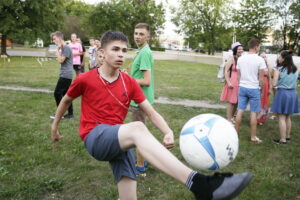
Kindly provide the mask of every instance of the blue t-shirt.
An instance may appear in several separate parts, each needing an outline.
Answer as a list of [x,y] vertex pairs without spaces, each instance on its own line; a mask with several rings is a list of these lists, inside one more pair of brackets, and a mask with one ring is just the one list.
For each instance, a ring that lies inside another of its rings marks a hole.
[[290,89],[295,89],[296,87],[298,75],[298,70],[294,73],[287,74],[288,70],[286,68],[282,70],[282,67],[278,67],[277,70],[279,70],[280,73],[278,82],[277,84],[277,88]]

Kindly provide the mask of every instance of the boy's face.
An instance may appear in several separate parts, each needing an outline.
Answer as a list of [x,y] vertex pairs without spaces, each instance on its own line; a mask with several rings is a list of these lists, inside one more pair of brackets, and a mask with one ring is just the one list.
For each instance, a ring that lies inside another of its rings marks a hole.
[[95,40],[95,44],[97,47],[97,48],[101,47],[101,43],[100,40]]
[[103,59],[103,63],[104,65],[108,65],[109,67],[113,67],[114,69],[118,69],[123,65],[125,61],[125,57],[127,52],[127,43],[123,41],[113,41],[108,44],[107,44],[105,48],[100,50],[100,52],[102,55]]
[[255,51],[258,52],[259,52],[260,48],[260,45],[259,45],[255,47]]
[[60,38],[55,35],[52,37],[53,42],[59,47],[61,44],[61,38]]
[[77,36],[74,34],[72,34],[71,37],[71,41],[73,42],[77,42],[76,39],[77,41]]
[[138,47],[142,46],[147,43],[150,37],[149,32],[144,28],[136,28],[134,31],[134,40],[137,46],[140,46]]
[[89,42],[91,46],[94,46],[95,42],[95,40],[94,39],[90,39]]

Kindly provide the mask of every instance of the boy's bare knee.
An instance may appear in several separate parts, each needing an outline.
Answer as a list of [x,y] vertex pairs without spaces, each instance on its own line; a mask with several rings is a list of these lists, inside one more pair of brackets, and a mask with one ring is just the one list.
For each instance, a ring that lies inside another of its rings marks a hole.
[[130,123],[131,127],[129,128],[131,128],[133,132],[138,132],[138,133],[142,132],[146,132],[147,130],[147,128],[144,123],[143,123],[139,121],[135,121]]

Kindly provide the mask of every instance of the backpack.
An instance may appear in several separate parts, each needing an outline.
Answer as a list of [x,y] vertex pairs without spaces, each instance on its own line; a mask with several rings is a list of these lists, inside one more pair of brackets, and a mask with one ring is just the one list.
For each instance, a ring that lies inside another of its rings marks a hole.
[[[218,72],[217,77],[220,83],[221,81],[221,83],[225,82],[225,68],[226,64],[231,57],[232,56],[232,52],[224,52],[223,50],[223,60],[219,67],[219,71]],[[232,66],[229,68],[230,74],[231,77]]]

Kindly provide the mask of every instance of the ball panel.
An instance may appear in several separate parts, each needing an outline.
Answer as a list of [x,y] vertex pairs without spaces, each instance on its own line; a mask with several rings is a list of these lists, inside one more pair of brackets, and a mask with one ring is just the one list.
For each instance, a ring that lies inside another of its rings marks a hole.
[[[192,166],[198,169],[205,169],[210,167],[213,163],[213,159],[211,159],[211,157],[204,148],[198,140],[192,135],[186,135],[180,137],[180,149],[183,156],[186,161]],[[198,153],[201,152],[203,153]]]

